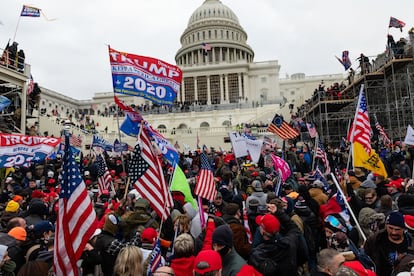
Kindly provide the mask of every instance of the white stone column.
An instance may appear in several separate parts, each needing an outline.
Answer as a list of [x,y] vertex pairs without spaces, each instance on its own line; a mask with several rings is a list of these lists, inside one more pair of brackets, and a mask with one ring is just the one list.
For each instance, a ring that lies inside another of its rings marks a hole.
[[224,75],[220,75],[220,79],[219,77],[220,81],[220,103],[223,103],[224,101],[224,94],[223,79]]
[[211,98],[210,83],[210,76],[208,75],[206,76],[207,80],[207,105],[211,105]]
[[239,100],[241,100],[242,96],[242,89],[241,74],[243,73],[238,73],[238,80],[239,96]]
[[244,102],[246,97],[250,97],[250,90],[249,79],[247,73],[245,73],[243,74],[244,92],[244,100],[243,98]]
[[181,101],[182,103],[185,102],[185,82],[183,77],[181,85]]
[[229,75],[225,74],[225,87],[226,99],[226,103],[230,103],[229,98],[229,87],[228,80],[228,76]]
[[198,93],[197,89],[198,91],[197,86],[197,77],[194,77],[194,100],[197,101],[198,101]]

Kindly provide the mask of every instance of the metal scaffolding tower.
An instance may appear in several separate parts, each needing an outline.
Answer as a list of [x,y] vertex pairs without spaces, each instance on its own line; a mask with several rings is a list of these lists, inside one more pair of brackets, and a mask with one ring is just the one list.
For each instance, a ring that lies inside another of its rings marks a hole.
[[384,54],[379,55],[375,61],[375,65],[371,72],[363,74],[359,72],[354,79],[348,79],[348,86],[344,89],[335,97],[323,95],[318,95],[308,100],[306,104],[299,110],[299,116],[305,121],[314,123],[319,133],[319,136],[326,142],[334,146],[338,146],[343,138],[347,138],[347,133],[351,123],[354,119],[359,92],[362,83],[363,84],[367,99],[368,112],[374,132],[372,141],[376,140],[377,134],[374,125],[374,114],[390,138],[395,141],[404,139],[408,125],[413,125],[414,121],[414,67],[412,42],[406,48],[404,52],[404,56],[397,58],[391,56],[386,58]]

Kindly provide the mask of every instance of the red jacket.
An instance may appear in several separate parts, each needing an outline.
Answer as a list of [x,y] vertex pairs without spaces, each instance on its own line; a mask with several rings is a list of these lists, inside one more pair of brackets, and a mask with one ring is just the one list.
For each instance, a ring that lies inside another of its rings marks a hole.
[[174,270],[174,274],[177,276],[184,276],[193,275],[194,259],[195,259],[194,255],[189,257],[177,258],[172,260],[171,263],[170,267]]

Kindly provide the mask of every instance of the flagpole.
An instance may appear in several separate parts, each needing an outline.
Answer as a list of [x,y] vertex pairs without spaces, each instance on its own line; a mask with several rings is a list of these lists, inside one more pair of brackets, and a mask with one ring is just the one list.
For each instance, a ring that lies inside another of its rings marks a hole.
[[[350,160],[353,154],[353,146],[354,134],[356,126],[356,124],[355,124],[361,99],[361,92],[363,91],[364,85],[365,84],[361,84],[361,86],[360,91],[358,96],[358,100],[355,113],[354,118],[351,135],[350,139],[351,145],[349,152],[347,166],[347,171],[349,170]],[[352,167],[354,167],[354,163],[353,162]]]
[[21,17],[21,15],[20,13],[18,20],[18,22],[17,22],[13,38],[13,41],[11,42],[15,42],[15,38],[17,34],[18,29]]
[[352,217],[359,232],[364,241],[364,243],[367,239],[354,213],[346,198],[346,197],[340,186],[334,173],[331,172],[331,177],[336,187],[338,192],[340,193],[344,200],[343,200],[345,204],[348,211]]
[[315,139],[314,151],[313,155],[312,170],[313,171],[315,170],[316,160],[316,153],[318,148],[318,144],[319,140],[318,142],[319,136],[317,132]]
[[[119,117],[119,113],[120,109],[117,103],[117,112],[116,117],[117,117],[118,135],[120,144],[122,144],[121,133],[120,128]],[[125,172],[126,173],[124,161],[123,155],[123,151],[121,151],[121,159],[123,172]],[[108,52],[110,52],[110,46],[108,43]],[[113,91],[114,95],[116,98],[115,91]],[[127,190],[129,187],[130,186],[126,186]],[[111,70],[112,72],[112,69]]]

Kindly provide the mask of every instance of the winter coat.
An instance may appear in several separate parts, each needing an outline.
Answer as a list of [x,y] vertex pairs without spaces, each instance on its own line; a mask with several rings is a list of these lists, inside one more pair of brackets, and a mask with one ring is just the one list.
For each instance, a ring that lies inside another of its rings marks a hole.
[[292,220],[285,214],[278,213],[277,216],[282,226],[280,233],[276,233],[271,239],[265,240],[252,250],[248,263],[265,276],[269,275],[290,276],[297,275],[297,249],[299,238],[301,234],[298,228]]
[[395,244],[390,242],[388,238],[388,234],[386,230],[383,230],[372,236],[366,240],[364,247],[365,253],[372,258],[376,266],[376,272],[378,276],[387,276],[391,275],[393,269],[394,261],[397,260],[397,253],[409,253],[413,255],[414,251],[410,250],[414,247],[411,239],[408,234],[404,234],[404,241],[400,244]]

